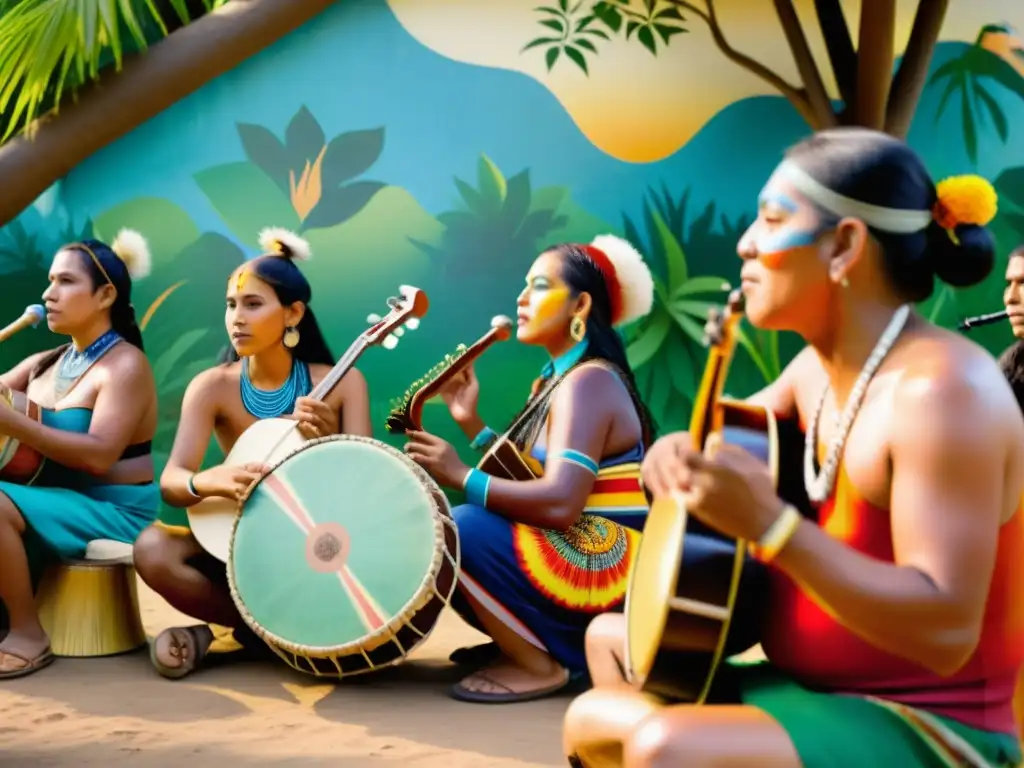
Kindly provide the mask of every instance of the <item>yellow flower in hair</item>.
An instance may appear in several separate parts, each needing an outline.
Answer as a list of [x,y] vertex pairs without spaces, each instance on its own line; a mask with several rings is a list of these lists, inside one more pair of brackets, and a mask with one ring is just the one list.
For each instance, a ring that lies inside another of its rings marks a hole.
[[962,175],[948,178],[937,184],[937,201],[934,213],[937,221],[944,229],[952,229],[959,225],[987,226],[998,212],[998,196],[993,186],[985,179],[976,175]]

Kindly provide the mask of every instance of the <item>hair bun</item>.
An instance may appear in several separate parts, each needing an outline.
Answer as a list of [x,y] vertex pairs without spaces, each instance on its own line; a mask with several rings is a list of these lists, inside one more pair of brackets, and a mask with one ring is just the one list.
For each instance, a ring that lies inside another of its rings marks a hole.
[[146,240],[139,232],[124,227],[118,233],[110,247],[113,252],[125,265],[129,275],[133,280],[143,278],[150,274],[152,263],[151,253]]
[[278,227],[268,227],[259,232],[258,241],[261,248],[268,254],[277,255],[295,261],[306,261],[312,258],[310,243],[292,231]]
[[978,284],[987,278],[995,266],[995,242],[991,234],[985,227],[974,224],[960,224],[949,230],[936,225],[929,230],[929,249],[935,275],[949,285],[962,288]]
[[655,285],[650,270],[640,253],[628,241],[613,235],[608,234],[595,237],[590,245],[601,251],[610,261],[619,284],[620,296],[619,316],[613,319],[614,325],[624,325],[647,315],[653,307]]

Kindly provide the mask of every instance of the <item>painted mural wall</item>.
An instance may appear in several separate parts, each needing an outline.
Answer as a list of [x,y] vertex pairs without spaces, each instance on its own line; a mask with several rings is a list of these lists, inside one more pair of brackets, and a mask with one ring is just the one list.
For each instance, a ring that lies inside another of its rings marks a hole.
[[[737,239],[754,215],[757,192],[787,146],[807,134],[808,126],[778,90],[723,56],[701,17],[660,0],[552,0],[538,7],[537,0],[349,0],[84,162],[0,232],[0,301],[11,320],[44,289],[49,261],[60,243],[91,234],[110,239],[122,225],[137,228],[150,239],[156,269],[135,288],[134,301],[160,388],[161,416],[156,448],[161,464],[171,446],[184,387],[228,343],[223,321],[225,280],[234,267],[257,253],[256,234],[267,225],[295,228],[312,243],[314,258],[303,267],[314,287],[313,308],[338,356],[404,282],[426,289],[433,305],[426,319],[393,349],[371,348],[358,363],[369,378],[375,427],[385,440],[384,416],[407,386],[457,346],[485,334],[493,314],[511,314],[528,265],[545,245],[612,232],[627,237],[644,253],[659,281],[655,312],[625,332],[642,392],[663,430],[684,425],[705,358],[699,340],[706,311],[738,277]],[[936,176],[979,171],[997,184],[1002,201],[995,227],[1002,261],[987,284],[963,292],[941,287],[922,309],[940,324],[999,308],[1005,255],[1024,240],[1024,52],[1012,26],[1024,27],[1024,7],[1016,0],[952,3],[909,138]],[[799,80],[771,2],[723,0],[715,6],[731,47],[791,81]],[[508,341],[479,361],[483,416],[496,426],[520,406],[543,360],[539,352]],[[748,328],[728,388],[742,397],[773,379],[799,347],[796,341]],[[60,341],[38,328],[0,346],[2,367]],[[830,71],[809,0],[796,3],[822,72]],[[427,427],[448,438],[457,438],[442,405],[428,407]],[[977,338],[996,354],[1011,341],[1004,327],[977,330]],[[905,44],[918,2],[901,1],[897,37]],[[859,2],[845,2],[849,25],[856,30]],[[221,457],[212,445],[207,463]]]

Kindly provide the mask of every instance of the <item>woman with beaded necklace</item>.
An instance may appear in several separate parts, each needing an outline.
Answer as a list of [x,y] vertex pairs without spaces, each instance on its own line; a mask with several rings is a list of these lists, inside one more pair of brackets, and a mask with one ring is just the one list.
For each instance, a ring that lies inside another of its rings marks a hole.
[[795,331],[809,343],[777,380],[751,400],[784,415],[797,415],[808,431],[803,481],[819,515],[815,524],[778,499],[768,469],[746,452],[716,441],[697,454],[682,433],[665,436],[650,450],[643,469],[644,484],[657,496],[680,492],[691,513],[726,535],[752,542],[751,554],[769,565],[771,587],[761,642],[767,662],[726,664],[709,706],[662,706],[627,688],[620,670],[624,632],[620,617],[602,616],[588,630],[588,662],[596,687],[573,702],[565,718],[565,750],[584,766],[755,765],[765,768],[893,766],[908,768],[1011,766],[1022,760],[1011,700],[1024,656],[1024,417],[993,357],[968,339],[927,323],[912,307],[932,294],[935,276],[956,287],[979,283],[994,267],[994,242],[985,227],[996,213],[996,193],[985,180],[970,175],[933,183],[922,161],[904,142],[873,130],[845,128],[821,132],[792,148],[761,191],[758,218],[739,242],[747,317],[758,328]]
[[[172,451],[161,478],[161,491],[166,504],[185,509],[210,496],[238,499],[267,468],[256,464],[237,466],[219,465],[200,472],[200,466],[212,436],[227,455],[240,435],[258,419],[292,416],[307,439],[343,432],[371,437],[367,384],[359,370],[351,369],[323,402],[307,397],[336,363],[310,307],[311,287],[294,262],[310,258],[308,242],[290,232],[272,227],[260,233],[259,243],[266,252],[242,266],[228,279],[225,320],[231,343],[224,363],[196,375],[185,392],[178,429]],[[140,577],[176,609],[207,622],[233,628],[236,640],[249,650],[260,651],[266,647],[245,626],[231,598],[224,564],[206,552],[186,528],[157,524],[145,530],[135,543],[135,564]],[[180,678],[190,673],[206,654],[214,636],[206,623],[165,630],[153,644],[151,657],[158,672],[168,678]]]
[[0,645],[0,680],[21,677],[41,669],[54,659],[36,613],[32,584],[40,574],[38,567],[51,559],[82,558],[91,540],[108,539],[129,543],[158,515],[159,501],[151,452],[158,414],[155,385],[131,302],[132,280],[148,273],[149,255],[145,240],[137,232],[122,230],[111,245],[92,239],[63,246],[55,256],[49,272],[49,286],[43,294],[50,331],[71,337],[71,342],[53,350],[33,355],[0,377],[0,396],[9,398],[12,391],[21,392],[42,408],[40,422],[8,407],[0,407],[0,432],[38,451],[47,460],[31,486],[0,481],[0,598],[7,610],[10,628]]

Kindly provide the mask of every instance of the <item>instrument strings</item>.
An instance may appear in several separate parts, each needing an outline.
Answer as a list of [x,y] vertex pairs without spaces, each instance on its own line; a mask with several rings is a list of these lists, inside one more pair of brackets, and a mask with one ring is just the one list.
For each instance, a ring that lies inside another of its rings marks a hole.
[[449,353],[440,361],[419,378],[410,384],[402,396],[393,398],[391,402],[391,414],[389,418],[389,424],[392,417],[400,416],[409,405],[416,392],[435,380],[466,354],[470,348],[465,344],[460,342],[453,353]]

